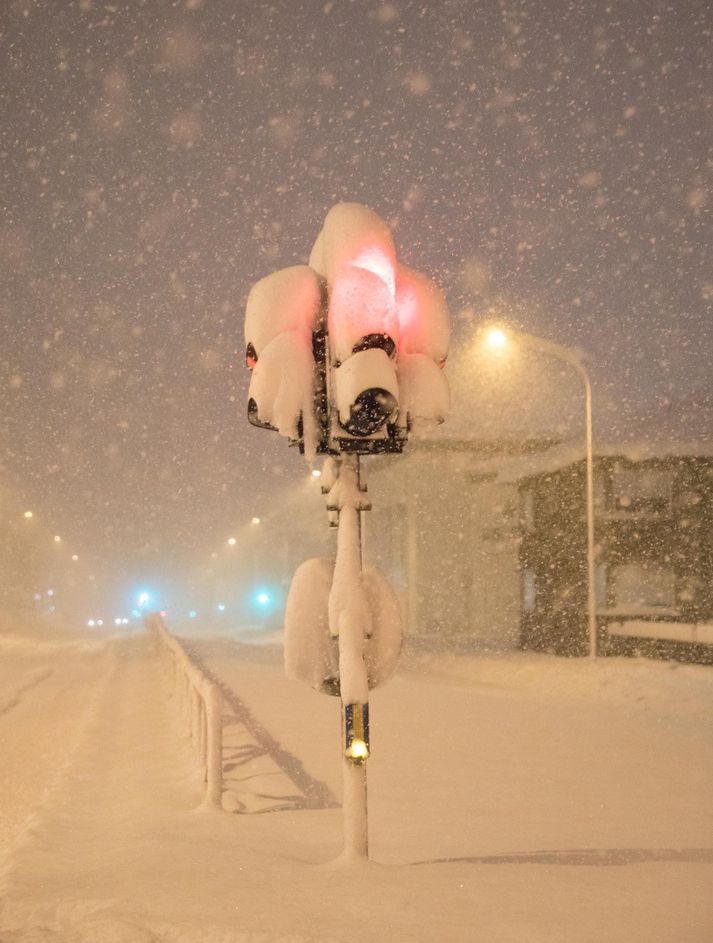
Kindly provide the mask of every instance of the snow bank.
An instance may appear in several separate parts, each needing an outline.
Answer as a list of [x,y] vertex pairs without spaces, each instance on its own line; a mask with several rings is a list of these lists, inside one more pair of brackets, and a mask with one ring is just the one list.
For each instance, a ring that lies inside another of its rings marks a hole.
[[[74,650],[23,705],[0,717],[5,750],[0,753],[0,820],[14,786],[33,788],[38,805],[20,843],[5,846],[0,879],[0,939],[9,943],[306,943],[434,943],[470,943],[475,939],[537,943],[707,943],[713,932],[711,791],[713,787],[713,674],[709,668],[620,659],[596,661],[521,654],[486,659],[431,655],[427,670],[400,674],[371,698],[373,756],[369,761],[370,862],[357,867],[333,863],[341,848],[341,809],[326,807],[257,815],[200,815],[194,811],[200,793],[187,744],[176,737],[168,692],[155,684],[159,669],[148,639],[116,646],[99,671],[95,656]],[[337,698],[322,698],[285,680],[280,669],[241,645],[215,651],[207,641],[201,651],[211,671],[243,700],[268,738],[225,755],[226,764],[257,797],[270,788],[255,772],[266,751],[282,768],[306,770],[338,790],[341,758]],[[2,656],[8,678],[22,666],[22,656],[8,649]],[[32,768],[30,752],[43,763]]]

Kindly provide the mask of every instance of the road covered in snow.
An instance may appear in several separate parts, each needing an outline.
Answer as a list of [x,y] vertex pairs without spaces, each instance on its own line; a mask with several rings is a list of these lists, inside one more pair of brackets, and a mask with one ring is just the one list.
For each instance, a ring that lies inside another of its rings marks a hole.
[[713,936],[713,674],[709,668],[617,659],[595,662],[510,653],[496,658],[408,652],[394,681],[372,693],[372,758],[369,762],[370,863],[346,865],[341,861],[339,702],[284,679],[279,645],[250,645],[243,636],[185,640],[195,657],[221,681],[226,691],[223,812],[198,811],[202,785],[152,638],[143,633],[111,636],[20,630],[0,635],[0,937],[1,943],[191,941],[214,943],[304,943],[308,941],[517,941],[557,943],[707,943]]

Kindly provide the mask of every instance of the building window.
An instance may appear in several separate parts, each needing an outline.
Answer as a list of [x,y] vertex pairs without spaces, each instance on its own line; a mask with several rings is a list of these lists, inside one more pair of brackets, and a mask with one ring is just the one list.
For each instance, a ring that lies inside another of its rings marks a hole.
[[657,614],[673,609],[676,603],[675,592],[675,576],[672,568],[655,564],[630,563],[611,568],[609,576],[610,606],[619,611]]
[[535,571],[532,569],[524,569],[522,576],[522,606],[524,612],[534,612],[536,608],[536,584]]
[[521,492],[521,503],[520,508],[521,524],[524,531],[530,533],[534,531],[534,493],[532,489],[528,489]]
[[605,565],[600,564],[595,567],[595,599],[597,608],[602,609],[606,608],[607,602],[607,569]]
[[670,469],[648,466],[630,466],[616,465],[612,473],[612,503],[614,512],[636,515],[650,515],[657,516],[667,514],[671,508],[672,476]]

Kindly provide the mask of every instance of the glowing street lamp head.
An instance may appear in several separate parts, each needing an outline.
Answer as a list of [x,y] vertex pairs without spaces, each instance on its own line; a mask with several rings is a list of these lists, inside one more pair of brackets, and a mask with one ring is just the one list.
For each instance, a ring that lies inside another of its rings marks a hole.
[[227,542],[229,546],[234,546],[237,544],[237,540],[235,537],[232,537],[228,538]]
[[485,338],[485,343],[491,350],[500,351],[506,348],[510,341],[507,333],[502,328],[496,327],[491,327],[486,331]]
[[24,513],[24,517],[27,519],[31,519],[33,516],[33,512],[30,510],[26,510]]
[[58,535],[55,535],[54,538],[53,537],[55,543],[60,543],[62,538]]
[[142,591],[139,595],[137,599],[137,605],[141,608],[146,607],[150,600],[150,595],[147,591]]
[[251,524],[253,525],[257,525],[261,523],[261,518],[256,516],[251,518]]

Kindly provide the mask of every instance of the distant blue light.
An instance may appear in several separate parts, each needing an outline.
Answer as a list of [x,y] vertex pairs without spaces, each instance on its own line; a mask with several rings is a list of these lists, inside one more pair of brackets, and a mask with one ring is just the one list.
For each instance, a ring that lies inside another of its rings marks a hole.
[[261,591],[256,594],[256,601],[259,605],[264,607],[268,605],[270,601],[270,597],[267,592]]
[[190,610],[189,615],[190,618],[196,618],[197,614],[198,613],[194,610]]
[[140,618],[142,614],[141,613],[138,609],[132,609],[132,616],[135,618]]
[[217,607],[220,612],[226,611],[225,610],[226,608],[225,604],[221,603],[219,603]]
[[139,608],[145,608],[149,603],[151,599],[150,593],[146,591],[139,592],[137,599],[137,604]]

